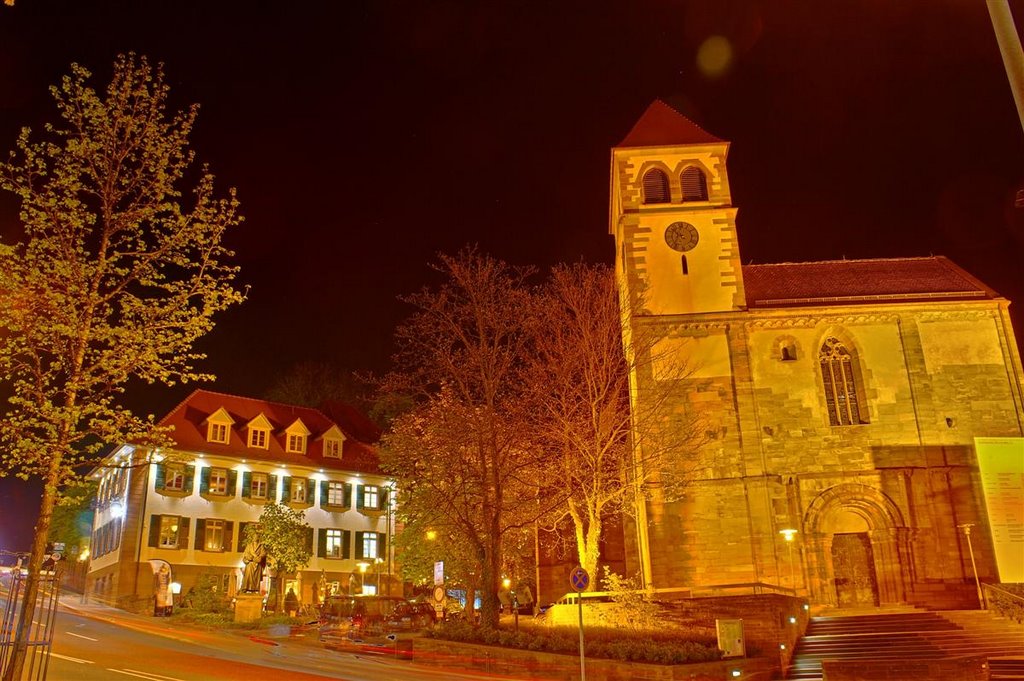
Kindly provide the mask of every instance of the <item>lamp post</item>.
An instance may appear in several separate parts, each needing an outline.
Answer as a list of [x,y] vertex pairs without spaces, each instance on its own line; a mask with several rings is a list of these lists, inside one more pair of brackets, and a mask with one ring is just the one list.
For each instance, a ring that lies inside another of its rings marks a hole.
[[791,587],[795,593],[796,590],[795,568],[793,558],[793,543],[798,530],[791,528],[787,528],[779,531],[779,533],[783,535],[788,548],[788,554],[790,570],[790,577]]
[[375,577],[375,583],[376,595],[381,595],[380,580],[380,567],[384,562],[383,558],[378,557],[374,559]]
[[980,580],[978,576],[971,538],[971,528],[975,525],[972,523],[966,523],[956,526],[960,529],[962,529],[966,538],[971,562],[973,575],[976,587],[979,604],[982,609],[986,609],[986,604],[983,591],[980,584]]
[[361,561],[357,563],[360,574],[360,594],[364,594],[365,582],[365,573],[369,566],[369,563]]

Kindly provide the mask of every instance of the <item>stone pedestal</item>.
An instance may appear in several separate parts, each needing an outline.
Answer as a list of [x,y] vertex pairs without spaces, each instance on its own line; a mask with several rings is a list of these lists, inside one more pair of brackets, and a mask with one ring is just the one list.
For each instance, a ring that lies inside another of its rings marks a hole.
[[262,613],[263,603],[263,596],[258,593],[240,593],[236,595],[234,617],[234,622],[251,622],[260,619]]

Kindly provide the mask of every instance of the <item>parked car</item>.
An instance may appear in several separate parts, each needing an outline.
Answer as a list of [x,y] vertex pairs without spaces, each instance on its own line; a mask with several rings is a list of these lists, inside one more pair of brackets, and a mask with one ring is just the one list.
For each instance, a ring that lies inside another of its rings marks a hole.
[[436,619],[436,612],[433,606],[428,603],[416,603],[411,602],[397,606],[387,623],[389,628],[393,630],[417,630],[432,625]]
[[384,634],[390,629],[388,624],[397,609],[407,606],[409,602],[399,597],[375,596],[329,596],[321,609],[319,633],[320,640],[326,643],[343,638],[359,638]]

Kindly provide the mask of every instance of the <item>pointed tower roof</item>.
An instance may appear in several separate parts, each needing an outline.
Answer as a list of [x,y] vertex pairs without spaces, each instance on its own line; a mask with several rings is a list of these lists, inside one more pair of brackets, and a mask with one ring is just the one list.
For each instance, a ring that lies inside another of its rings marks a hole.
[[660,99],[656,99],[650,105],[628,134],[617,146],[624,147],[667,146],[722,143],[726,142],[712,135]]

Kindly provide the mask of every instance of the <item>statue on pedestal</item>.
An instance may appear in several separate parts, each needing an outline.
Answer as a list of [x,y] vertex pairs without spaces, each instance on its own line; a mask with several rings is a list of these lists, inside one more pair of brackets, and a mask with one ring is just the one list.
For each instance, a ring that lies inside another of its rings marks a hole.
[[259,593],[267,557],[267,552],[256,531],[250,530],[249,538],[244,551],[242,559],[245,564],[243,574],[241,588],[241,593]]

